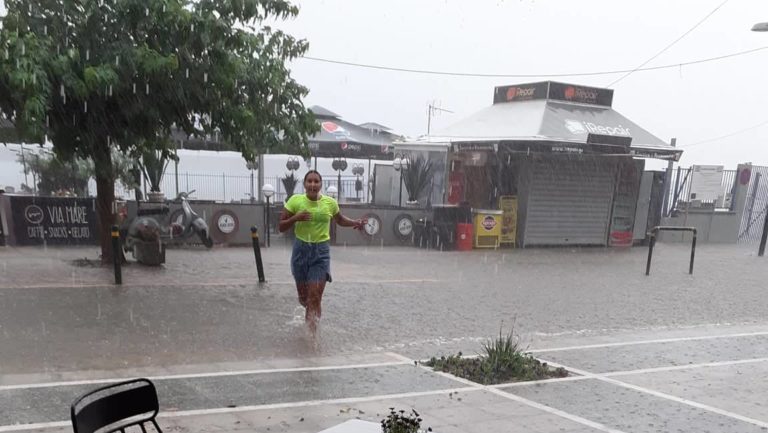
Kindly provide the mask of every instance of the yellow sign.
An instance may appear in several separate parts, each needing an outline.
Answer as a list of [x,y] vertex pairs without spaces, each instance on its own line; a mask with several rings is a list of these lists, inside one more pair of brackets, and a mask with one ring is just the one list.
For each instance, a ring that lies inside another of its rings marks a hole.
[[503,212],[501,224],[501,244],[510,244],[514,245],[516,241],[516,230],[517,218],[518,200],[516,196],[501,196],[499,199],[499,207]]
[[502,212],[495,210],[474,210],[474,229],[475,233],[474,244],[474,248],[496,248],[500,246],[501,226],[501,222]]

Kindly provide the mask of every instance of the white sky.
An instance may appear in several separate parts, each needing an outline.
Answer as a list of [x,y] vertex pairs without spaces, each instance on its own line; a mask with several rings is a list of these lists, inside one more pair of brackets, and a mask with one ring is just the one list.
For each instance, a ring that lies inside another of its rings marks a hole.
[[[396,67],[467,72],[513,74],[583,72],[634,68],[691,28],[724,0],[637,0],[633,1],[601,0],[300,0],[300,17],[279,26],[295,35],[310,40],[310,56],[345,61]],[[768,107],[759,101],[768,100],[768,50],[735,58],[666,70],[636,73],[615,85],[614,108],[665,141],[675,136],[684,150],[683,165],[695,163],[732,165],[746,161],[768,165],[768,124],[729,138],[685,148],[688,144],[741,130],[768,121]],[[493,86],[541,80],[537,78],[475,78],[449,77],[380,71],[319,63],[303,59],[293,63],[294,76],[312,90],[306,103],[323,105],[353,122],[376,121],[407,135],[425,134],[427,103],[434,100],[455,114],[442,114],[433,119],[433,130],[457,121],[491,103]],[[768,20],[768,2],[757,0],[731,0],[704,23],[647,66],[673,64],[768,46],[768,34],[749,31],[754,23]],[[559,81],[602,87],[620,75],[589,77],[562,77]]]
[[[280,27],[310,42],[309,56],[352,62],[405,68],[505,74],[556,73],[633,69],[687,31],[723,1],[719,0],[674,1],[666,0],[621,1],[613,0],[355,0],[302,0],[300,17]],[[679,146],[731,133],[768,120],[768,107],[760,101],[768,101],[768,50],[721,61],[651,72],[637,72],[615,85],[614,108],[665,141],[677,136]],[[294,62],[294,76],[311,90],[307,103],[323,105],[353,122],[376,121],[409,135],[425,134],[427,103],[433,100],[456,113],[433,118],[433,129],[448,125],[492,103],[493,86],[540,80],[536,78],[460,78],[379,71],[319,63],[304,59]],[[749,31],[754,23],[768,20],[768,2],[757,0],[730,0],[703,24],[647,66],[673,64],[737,52],[768,45],[768,34]],[[746,161],[768,165],[768,123],[762,127],[726,139],[690,147],[684,152],[683,165],[693,163],[734,165]],[[620,75],[589,77],[564,77],[560,81],[603,87]]]

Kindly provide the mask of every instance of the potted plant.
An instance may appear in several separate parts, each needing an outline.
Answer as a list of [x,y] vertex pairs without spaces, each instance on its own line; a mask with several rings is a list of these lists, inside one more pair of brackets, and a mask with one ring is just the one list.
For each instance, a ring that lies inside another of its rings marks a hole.
[[431,427],[422,430],[421,425],[422,419],[419,414],[419,413],[412,409],[409,413],[404,410],[395,410],[395,408],[390,408],[390,412],[386,418],[381,421],[382,433],[412,433],[433,432]]
[[298,180],[295,176],[293,172],[289,173],[285,177],[281,179],[283,185],[286,193],[285,202],[294,194],[297,183],[298,185]]
[[147,199],[151,202],[164,202],[164,195],[161,189],[161,182],[168,164],[173,157],[167,151],[155,150],[147,150],[141,154],[140,166],[143,174],[144,180],[149,184],[150,188]]
[[418,203],[419,196],[429,183],[432,170],[432,162],[428,160],[419,154],[415,159],[411,159],[407,168],[404,172],[403,181],[408,194],[408,199],[407,204],[414,205]]

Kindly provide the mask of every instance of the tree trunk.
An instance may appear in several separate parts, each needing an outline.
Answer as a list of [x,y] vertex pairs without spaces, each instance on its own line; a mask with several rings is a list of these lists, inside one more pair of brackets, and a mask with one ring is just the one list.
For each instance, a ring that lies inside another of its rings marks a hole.
[[106,143],[94,144],[93,158],[95,169],[95,174],[97,190],[96,204],[98,216],[98,229],[101,251],[101,257],[102,263],[111,263],[112,259],[111,238],[111,228],[115,221],[115,216],[113,211],[115,178],[112,165],[110,150]]

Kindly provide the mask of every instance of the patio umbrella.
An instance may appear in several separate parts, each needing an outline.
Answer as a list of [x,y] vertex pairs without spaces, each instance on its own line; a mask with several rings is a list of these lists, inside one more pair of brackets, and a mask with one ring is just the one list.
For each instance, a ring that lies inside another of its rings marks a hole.
[[396,136],[383,129],[362,127],[343,120],[339,115],[323,107],[315,106],[309,108],[315,116],[321,130],[309,139],[310,153],[315,157],[344,158],[392,160],[394,153],[392,144]]

